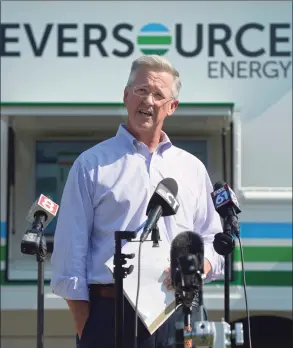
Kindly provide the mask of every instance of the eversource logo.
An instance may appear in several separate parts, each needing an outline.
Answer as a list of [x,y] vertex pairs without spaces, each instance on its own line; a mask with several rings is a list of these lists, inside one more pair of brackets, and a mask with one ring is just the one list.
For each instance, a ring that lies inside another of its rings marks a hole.
[[142,27],[137,38],[137,44],[143,54],[146,55],[154,54],[159,55],[165,55],[169,50],[169,48],[172,43],[172,37],[168,28],[162,24],[156,23],[151,23]]
[[236,78],[240,79],[255,78],[259,79],[264,78],[276,79],[281,78],[290,78],[291,66],[291,49],[291,23],[278,21],[273,23],[251,22],[241,23],[237,26],[219,22],[215,23],[196,23],[192,24],[176,23],[166,24],[153,22],[140,26],[135,26],[131,23],[122,22],[114,25],[109,25],[98,23],[58,23],[54,22],[42,23],[0,23],[0,53],[2,58],[16,59],[22,57],[26,59],[47,57],[65,59],[84,59],[86,64],[87,59],[92,58],[100,60],[111,59],[123,59],[133,56],[137,57],[137,52],[147,55],[154,54],[165,56],[180,69],[191,62],[194,70],[206,71],[208,78]]

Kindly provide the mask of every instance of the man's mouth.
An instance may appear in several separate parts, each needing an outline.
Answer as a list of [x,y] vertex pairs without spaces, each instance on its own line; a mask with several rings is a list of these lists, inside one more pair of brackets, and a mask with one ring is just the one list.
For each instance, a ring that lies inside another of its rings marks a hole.
[[148,110],[142,109],[140,109],[139,112],[141,115],[146,116],[152,116],[153,114],[153,112]]

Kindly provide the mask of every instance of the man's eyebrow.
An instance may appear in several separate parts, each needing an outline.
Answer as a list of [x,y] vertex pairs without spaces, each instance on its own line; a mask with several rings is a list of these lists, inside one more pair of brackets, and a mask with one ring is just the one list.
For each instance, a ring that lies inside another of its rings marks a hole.
[[141,87],[145,87],[155,91],[161,92],[163,94],[165,94],[163,93],[169,90],[169,88],[163,85],[161,86],[153,86],[153,85],[146,82],[147,83],[137,85],[135,86],[136,88]]

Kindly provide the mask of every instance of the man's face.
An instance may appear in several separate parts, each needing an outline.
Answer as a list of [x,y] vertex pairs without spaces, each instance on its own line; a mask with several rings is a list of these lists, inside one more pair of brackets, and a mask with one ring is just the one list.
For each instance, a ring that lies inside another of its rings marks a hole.
[[128,112],[128,126],[130,130],[138,134],[148,133],[155,130],[159,127],[162,128],[164,119],[173,114],[178,105],[178,101],[174,100],[173,95],[173,87],[174,81],[172,75],[166,72],[157,72],[144,69],[137,72],[133,81],[131,87],[126,87],[124,93],[124,102]]

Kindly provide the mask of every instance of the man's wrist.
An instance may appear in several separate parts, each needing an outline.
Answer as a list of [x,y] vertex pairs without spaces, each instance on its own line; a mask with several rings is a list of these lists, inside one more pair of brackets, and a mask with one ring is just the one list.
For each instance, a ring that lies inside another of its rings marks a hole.
[[210,261],[208,259],[204,258],[204,273],[206,276],[212,271],[212,267]]
[[85,325],[89,315],[90,308],[90,304],[88,301],[78,300],[66,300],[68,304],[72,314],[75,327],[77,333],[79,337],[80,338]]

